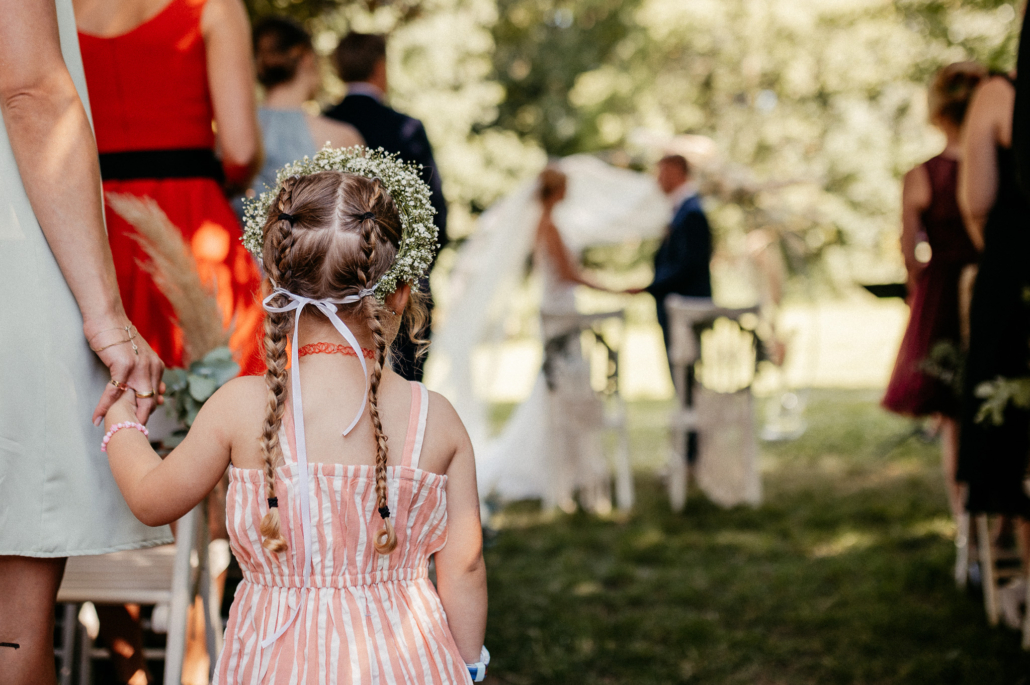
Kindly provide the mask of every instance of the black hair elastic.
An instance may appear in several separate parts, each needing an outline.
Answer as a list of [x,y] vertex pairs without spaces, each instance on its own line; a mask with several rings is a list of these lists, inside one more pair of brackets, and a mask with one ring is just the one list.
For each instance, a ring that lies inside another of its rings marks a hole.
[[380,515],[384,520],[390,518],[390,511],[388,506],[383,506],[378,508],[378,511]]
[[278,502],[277,497],[272,497],[267,500],[269,508],[277,508],[278,506]]
[[370,219],[375,220],[375,214],[372,212],[366,212],[358,216],[358,220],[362,222]]
[[295,220],[294,216],[290,214],[286,213],[280,213],[278,216],[278,220],[285,220],[293,224]]

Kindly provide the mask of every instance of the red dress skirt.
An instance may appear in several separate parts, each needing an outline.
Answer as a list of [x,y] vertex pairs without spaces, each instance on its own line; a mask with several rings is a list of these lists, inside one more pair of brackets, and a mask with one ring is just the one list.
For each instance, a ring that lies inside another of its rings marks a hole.
[[[127,33],[106,38],[79,33],[92,114],[100,156],[104,190],[154,198],[192,249],[201,279],[214,291],[226,326],[231,329],[230,345],[245,374],[264,372],[260,340],[263,316],[259,295],[261,280],[257,264],[241,244],[241,227],[221,188],[222,168],[214,156],[213,110],[208,83],[206,53],[200,22],[206,0],[171,0],[159,13]],[[154,283],[145,266],[149,258],[134,239],[135,229],[109,208],[105,216],[121,294],[129,319],[169,367],[185,364],[183,336],[170,303]]]
[[910,297],[910,318],[882,405],[889,410],[903,415],[922,416],[938,413],[957,418],[959,407],[959,394],[953,380],[943,378],[928,367],[934,348],[941,343],[948,343],[956,353],[960,348],[959,280],[964,267],[977,262],[978,254],[966,232],[956,200],[957,161],[940,155],[924,163],[930,179],[932,193],[930,206],[923,212],[922,220],[931,249],[931,259],[917,279]]

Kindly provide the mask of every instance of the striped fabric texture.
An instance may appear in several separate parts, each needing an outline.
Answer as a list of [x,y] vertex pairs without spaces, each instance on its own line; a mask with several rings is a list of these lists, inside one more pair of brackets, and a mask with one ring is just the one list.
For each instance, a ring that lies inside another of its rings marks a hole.
[[[293,455],[296,449],[289,411],[280,435],[286,464],[277,469],[276,484],[282,532],[290,548],[277,556],[261,547],[260,522],[268,510],[262,470],[231,468],[227,504],[228,527],[232,548],[245,575],[236,592],[226,631],[224,649],[218,661],[213,682],[220,685],[251,684],[451,684],[472,682],[451,634],[440,599],[428,576],[429,557],[446,544],[446,476],[419,470],[418,463],[428,410],[428,393],[422,384],[413,383],[411,412],[401,466],[387,467],[389,506],[398,538],[397,550],[385,557],[373,549],[373,536],[382,524],[375,504],[374,467],[366,465],[310,464],[307,479],[300,478]],[[303,540],[298,519],[298,487],[308,487],[312,524],[312,576],[306,588],[301,576]],[[260,642],[273,634],[296,613],[297,617],[282,636],[262,650]]]

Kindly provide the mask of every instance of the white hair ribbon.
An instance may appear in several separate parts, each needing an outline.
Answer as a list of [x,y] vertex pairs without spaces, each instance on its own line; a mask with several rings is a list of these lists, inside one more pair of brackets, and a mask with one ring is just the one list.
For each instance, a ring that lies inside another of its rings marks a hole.
[[[303,588],[309,587],[312,562],[312,551],[307,459],[299,364],[299,327],[301,314],[305,306],[312,305],[324,314],[355,352],[365,374],[365,389],[358,412],[350,424],[343,432],[344,437],[353,429],[362,416],[367,402],[368,386],[368,369],[359,343],[349,328],[337,315],[337,305],[355,304],[365,297],[374,295],[372,288],[362,290],[356,295],[351,295],[341,299],[314,299],[298,295],[280,287],[275,287],[272,292],[263,302],[264,309],[272,314],[295,311],[291,350],[291,389],[296,447],[296,458],[299,475],[305,481],[298,484],[301,529],[304,545],[304,562],[302,568]],[[271,645],[286,631],[296,618],[300,610],[299,601],[291,617],[271,636],[260,643],[262,648]],[[278,295],[286,297],[290,302],[282,306],[273,306],[270,301]]]

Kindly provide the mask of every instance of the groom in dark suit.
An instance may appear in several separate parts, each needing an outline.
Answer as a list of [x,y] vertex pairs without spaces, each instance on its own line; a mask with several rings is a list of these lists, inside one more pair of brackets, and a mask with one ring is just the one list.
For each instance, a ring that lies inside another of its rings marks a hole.
[[[398,154],[402,160],[423,165],[423,179],[431,189],[431,202],[436,211],[435,222],[439,230],[439,242],[442,249],[447,243],[447,205],[442,191],[441,180],[424,126],[419,120],[394,110],[384,102],[387,89],[386,52],[386,39],[380,35],[352,33],[345,36],[337,46],[334,57],[339,76],[347,84],[347,95],[339,104],[325,112],[326,116],[348,123],[355,127],[363,137],[368,147],[374,149],[381,147],[388,152]],[[416,360],[416,348],[410,341],[405,329],[401,329],[395,345],[394,367],[399,374],[410,380],[422,380],[422,360]],[[428,278],[421,285],[424,292],[429,292]]]
[[710,227],[701,205],[700,197],[687,160],[682,155],[667,155],[658,162],[658,183],[673,205],[673,217],[666,235],[655,257],[655,278],[646,289],[656,300],[658,318],[667,346],[669,338],[665,299],[670,294],[707,298],[711,298],[710,263],[712,248]]
[[[702,207],[697,187],[692,178],[690,166],[682,155],[668,155],[659,160],[657,178],[659,186],[673,204],[673,217],[665,237],[655,257],[655,278],[646,289],[656,300],[658,320],[662,328],[664,341],[668,350],[670,339],[665,302],[667,296],[673,293],[690,297],[711,298],[710,265],[712,245],[710,228]],[[687,461],[690,465],[695,462],[698,450],[698,434],[689,430],[685,436]],[[688,403],[693,403],[693,367],[687,369],[686,383]]]

